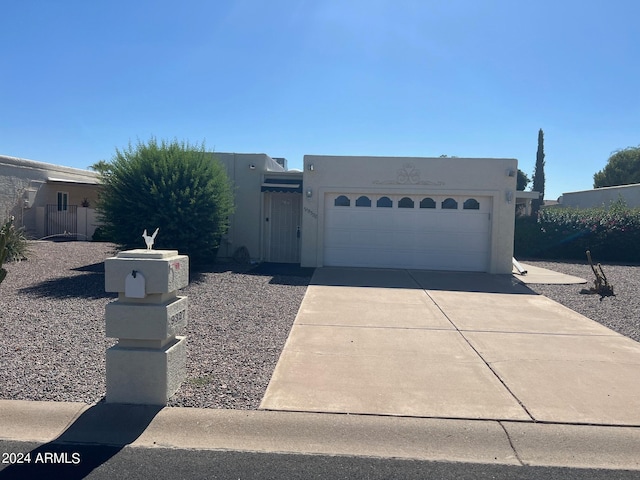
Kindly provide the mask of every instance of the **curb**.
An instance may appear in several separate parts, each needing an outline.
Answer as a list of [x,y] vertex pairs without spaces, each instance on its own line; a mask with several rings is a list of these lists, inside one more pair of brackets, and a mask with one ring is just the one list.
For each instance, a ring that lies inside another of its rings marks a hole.
[[248,410],[226,410],[143,406],[98,403],[94,405],[79,403],[0,400],[0,440],[46,443],[109,445],[149,448],[159,447],[184,449],[352,456],[511,465],[640,470],[640,458],[636,452],[640,441],[640,427],[625,427],[555,424],[490,420],[473,420]]

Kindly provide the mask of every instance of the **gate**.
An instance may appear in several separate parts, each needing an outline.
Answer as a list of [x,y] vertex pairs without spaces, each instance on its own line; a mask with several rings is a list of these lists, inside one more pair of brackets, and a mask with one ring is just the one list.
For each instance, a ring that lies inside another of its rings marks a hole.
[[267,227],[267,231],[269,242],[267,253],[267,261],[279,263],[300,263],[300,239],[301,207],[302,199],[300,193],[283,193],[269,192],[267,194],[268,202],[267,206],[269,214]]
[[46,226],[46,236],[59,235],[68,235],[74,238],[77,236],[77,205],[64,205],[65,208],[61,208],[57,205],[47,205]]

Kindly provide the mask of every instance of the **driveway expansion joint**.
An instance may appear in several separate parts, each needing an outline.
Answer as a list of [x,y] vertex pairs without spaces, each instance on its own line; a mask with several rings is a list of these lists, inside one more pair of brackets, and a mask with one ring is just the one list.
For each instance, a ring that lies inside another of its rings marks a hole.
[[[447,314],[432,296],[427,289],[423,289],[427,296],[431,299],[442,314],[447,319],[468,345],[482,361],[500,383],[509,393],[512,397],[532,420],[535,421],[535,418],[526,406],[498,374],[491,365],[480,353]],[[412,279],[418,283],[410,272],[408,272]]]

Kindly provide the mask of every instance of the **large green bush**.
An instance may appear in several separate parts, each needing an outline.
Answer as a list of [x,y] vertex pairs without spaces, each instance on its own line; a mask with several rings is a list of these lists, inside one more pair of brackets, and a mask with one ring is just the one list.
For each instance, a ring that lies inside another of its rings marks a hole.
[[224,166],[205,152],[204,146],[195,146],[175,140],[158,142],[153,138],[145,144],[140,142],[134,147],[130,144],[126,150],[118,150],[108,166],[101,171],[103,187],[97,207],[100,221],[104,224],[100,233],[124,248],[147,248],[141,235],[145,228],[150,235],[158,226],[160,230],[153,246],[157,249],[177,249],[180,253],[189,255],[193,266],[214,261],[221,237],[227,232],[229,216],[233,208],[233,197],[231,188]]
[[593,257],[599,261],[640,262],[640,208],[627,208],[623,202],[616,202],[608,208],[604,207],[586,209],[564,208],[552,208],[542,209],[537,217],[523,217],[516,219],[516,229],[514,251],[516,256],[561,259],[585,259],[585,250],[590,250]]

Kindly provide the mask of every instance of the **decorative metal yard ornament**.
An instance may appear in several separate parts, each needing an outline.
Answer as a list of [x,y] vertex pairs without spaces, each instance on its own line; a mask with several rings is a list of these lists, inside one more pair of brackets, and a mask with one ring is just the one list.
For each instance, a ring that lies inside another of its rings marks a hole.
[[151,250],[153,249],[153,245],[157,234],[160,228],[156,228],[155,232],[150,236],[147,234],[147,230],[145,229],[142,235],[145,241],[147,248],[147,250]]
[[586,250],[586,255],[592,270],[595,276],[594,287],[587,289],[583,289],[579,292],[582,294],[600,294],[600,301],[602,301],[605,296],[616,296],[612,285],[610,285],[599,262],[596,269],[593,264],[590,251]]

